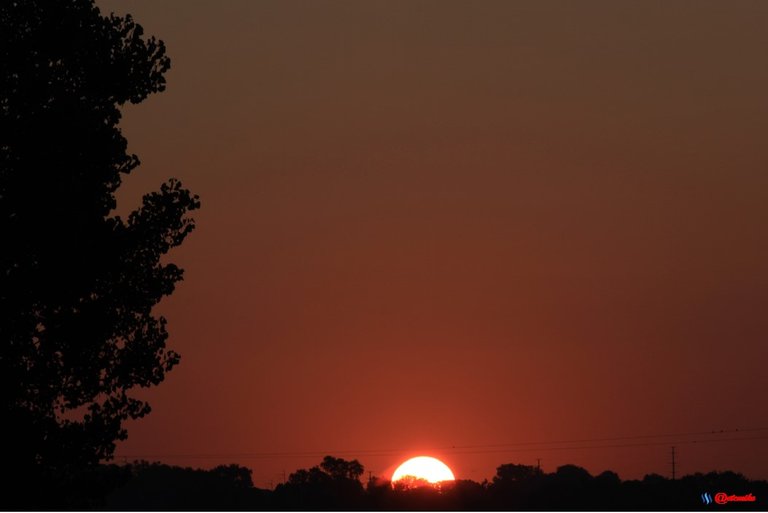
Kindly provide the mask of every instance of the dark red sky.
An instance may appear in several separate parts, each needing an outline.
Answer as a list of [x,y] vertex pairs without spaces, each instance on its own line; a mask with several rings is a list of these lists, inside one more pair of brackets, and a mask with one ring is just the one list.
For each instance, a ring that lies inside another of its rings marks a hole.
[[[324,453],[360,460],[372,473],[382,475],[408,456],[425,453],[444,458],[460,478],[490,479],[499,463],[579,464],[594,473],[613,468],[625,479],[669,471],[669,445],[677,445],[678,473],[729,469],[768,479],[768,430],[703,436],[621,440],[611,445],[659,443],[637,447],[594,448],[597,442],[572,444],[586,449],[551,450],[563,444],[498,448],[487,445],[727,430],[768,428],[768,344],[768,143],[768,2],[517,2],[101,1],[103,10],[132,13],[148,32],[166,41],[173,63],[166,92],[126,111],[123,130],[143,162],[119,196],[121,212],[136,205],[141,194],[174,175],[202,197],[197,231],[171,258],[187,269],[185,281],[158,309],[169,318],[170,345],[183,354],[182,363],[161,386],[146,393],[155,411],[131,427],[117,454],[203,467],[231,461],[252,467],[257,486],[281,480],[280,473],[317,464]],[[480,446],[465,454],[451,447]]]

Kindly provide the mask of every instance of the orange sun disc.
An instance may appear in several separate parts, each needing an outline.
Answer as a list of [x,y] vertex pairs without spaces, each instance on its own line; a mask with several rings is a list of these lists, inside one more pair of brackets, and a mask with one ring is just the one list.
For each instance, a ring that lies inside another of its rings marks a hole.
[[445,481],[451,481],[455,480],[454,474],[446,464],[435,458],[427,456],[419,456],[410,459],[401,464],[394,472],[391,479],[393,483],[406,477],[421,479],[433,484]]

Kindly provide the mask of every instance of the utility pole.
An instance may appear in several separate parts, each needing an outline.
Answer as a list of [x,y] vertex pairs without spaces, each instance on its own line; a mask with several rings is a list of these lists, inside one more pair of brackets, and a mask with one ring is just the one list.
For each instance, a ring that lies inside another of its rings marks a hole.
[[676,469],[675,450],[675,446],[671,446],[671,464],[672,476],[672,480],[676,480]]
[[537,458],[537,468],[540,472],[541,468],[541,458]]

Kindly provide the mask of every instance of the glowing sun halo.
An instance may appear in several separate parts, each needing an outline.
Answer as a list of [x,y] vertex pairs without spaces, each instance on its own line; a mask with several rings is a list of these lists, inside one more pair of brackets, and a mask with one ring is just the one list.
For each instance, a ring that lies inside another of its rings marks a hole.
[[426,456],[418,456],[410,459],[401,464],[394,472],[391,479],[393,483],[403,478],[408,476],[426,480],[430,483],[438,483],[444,481],[451,481],[455,480],[454,474],[448,466],[441,461],[435,458]]

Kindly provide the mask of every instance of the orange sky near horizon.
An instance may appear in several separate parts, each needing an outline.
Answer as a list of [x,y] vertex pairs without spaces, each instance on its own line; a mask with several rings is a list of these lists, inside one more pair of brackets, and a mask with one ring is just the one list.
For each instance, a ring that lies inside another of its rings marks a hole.
[[142,164],[120,190],[119,207],[124,213],[168,177],[175,176],[201,197],[197,231],[169,258],[186,269],[185,280],[157,309],[169,319],[170,346],[182,354],[182,362],[159,387],[139,393],[154,407],[148,418],[129,424],[129,439],[118,446],[117,455],[204,467],[233,462],[252,467],[256,486],[278,483],[285,473],[318,464],[324,454],[358,460],[375,475],[387,476],[410,455],[427,454],[447,462],[458,478],[491,479],[499,463],[541,464],[547,472],[569,462],[596,474],[610,468],[626,479],[670,472],[670,446],[676,445],[677,473],[732,469],[754,478],[768,478],[768,410],[765,406],[768,307],[768,144],[768,6],[765,2],[505,1],[97,1],[104,12],[131,13],[147,32],[165,41],[172,60],[167,91],[125,111],[123,131]]

